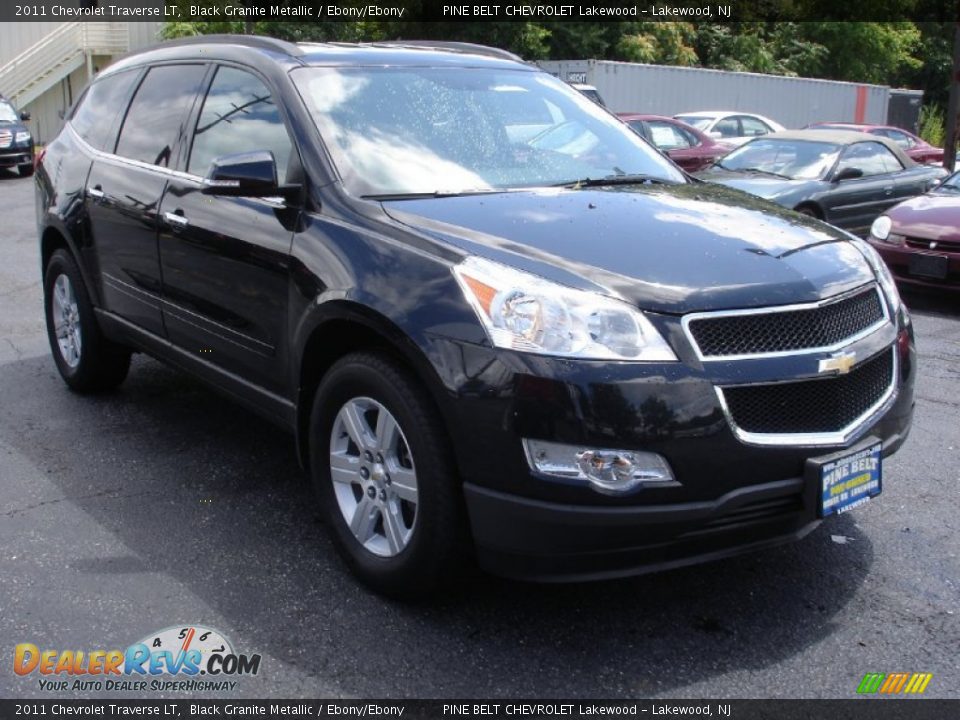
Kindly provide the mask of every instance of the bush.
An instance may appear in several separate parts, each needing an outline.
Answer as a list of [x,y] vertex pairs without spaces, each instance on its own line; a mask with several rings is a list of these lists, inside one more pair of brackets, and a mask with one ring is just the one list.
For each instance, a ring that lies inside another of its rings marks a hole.
[[926,105],[921,108],[919,123],[919,131],[920,137],[935,147],[943,147],[945,139],[945,114],[942,108],[937,105]]

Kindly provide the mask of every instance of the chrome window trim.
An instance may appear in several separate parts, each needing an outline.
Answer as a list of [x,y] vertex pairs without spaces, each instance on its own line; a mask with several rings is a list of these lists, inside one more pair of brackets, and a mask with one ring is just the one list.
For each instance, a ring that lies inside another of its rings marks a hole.
[[101,160],[125,165],[148,171],[157,172],[171,177],[201,185],[205,184],[204,178],[195,175],[158,165],[154,165],[97,149],[89,144],[73,129],[72,124],[68,121],[66,125],[74,140],[78,142],[87,152]]
[[773,358],[833,352],[856,342],[872,334],[891,321],[889,309],[878,283],[872,282],[873,290],[877,294],[883,316],[878,321],[864,329],[831,345],[793,350],[729,355],[704,355],[701,350],[690,328],[690,324],[696,320],[755,315],[773,315],[777,313],[812,310],[842,301],[862,292],[866,284],[845,293],[827,298],[817,302],[735,310],[711,311],[692,313],[685,315],[680,319],[685,336],[692,347],[698,360],[705,362],[723,362],[762,358]]
[[[892,370],[892,381],[882,397],[862,414],[839,431],[815,433],[759,433],[742,430],[735,422],[729,409],[722,387],[715,387],[720,406],[729,425],[738,439],[745,444],[761,446],[834,446],[845,445],[854,440],[880,416],[886,412],[896,399],[900,371],[896,343],[885,351],[893,353]],[[805,379],[801,378],[784,382],[803,382]],[[816,382],[817,378],[805,378],[809,381]],[[775,383],[760,383],[757,385],[767,385]],[[878,353],[867,360],[877,357]],[[727,387],[744,387],[744,385]]]

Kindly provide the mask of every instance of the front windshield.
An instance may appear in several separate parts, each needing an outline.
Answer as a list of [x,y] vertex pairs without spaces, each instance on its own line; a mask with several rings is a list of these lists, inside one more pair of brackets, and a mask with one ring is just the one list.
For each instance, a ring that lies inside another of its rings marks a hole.
[[955,192],[960,192],[960,172],[957,172],[945,179],[939,187],[939,189]]
[[349,192],[362,196],[479,192],[574,183],[579,180],[638,175],[669,182],[684,183],[683,174],[613,116],[564,83],[542,72],[461,68],[385,67],[336,68],[313,67],[294,70],[292,75]]
[[708,116],[676,115],[675,119],[679,120],[704,132],[714,119],[714,117]]
[[794,179],[812,180],[823,179],[837,161],[841,147],[835,143],[782,139],[756,139],[727,154],[717,165],[725,169],[736,171],[754,171]]
[[0,122],[14,123],[19,121],[19,119],[15,110],[9,103],[4,102],[0,102]]

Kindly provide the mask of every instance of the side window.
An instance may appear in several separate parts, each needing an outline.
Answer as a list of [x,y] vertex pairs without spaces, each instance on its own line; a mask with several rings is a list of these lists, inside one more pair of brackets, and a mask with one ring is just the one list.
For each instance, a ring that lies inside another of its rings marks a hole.
[[772,132],[772,128],[767,125],[758,119],[747,116],[741,116],[740,119],[744,136],[751,137],[764,135]]
[[207,67],[203,65],[172,65],[151,68],[137,90],[123,123],[116,151],[118,155],[150,164],[170,167],[176,160],[171,156],[178,141],[184,134],[184,126],[189,112],[200,89]]
[[721,137],[736,137],[740,136],[739,124],[736,117],[729,117],[721,120],[713,127],[713,132],[719,132]]
[[685,133],[671,124],[658,121],[648,121],[652,142],[659,148],[663,150],[671,150],[688,148],[691,146],[691,142]]
[[249,72],[222,66],[218,70],[205,99],[194,136],[187,172],[201,176],[205,176],[212,161],[219,156],[259,150],[270,150],[276,161],[279,182],[284,183],[292,148],[292,143],[271,94],[262,81]]
[[134,82],[138,76],[138,71],[127,71],[107,76],[93,83],[85,93],[75,109],[70,119],[71,126],[87,143],[97,149],[112,153],[116,142],[117,121],[126,107],[132,92]]
[[914,145],[913,140],[905,133],[895,130],[888,130],[890,129],[882,131],[884,135],[892,140],[905,149],[908,149]]
[[886,147],[876,142],[862,142],[849,146],[841,158],[836,173],[848,167],[860,169],[865,177],[885,174],[903,169],[899,161]]

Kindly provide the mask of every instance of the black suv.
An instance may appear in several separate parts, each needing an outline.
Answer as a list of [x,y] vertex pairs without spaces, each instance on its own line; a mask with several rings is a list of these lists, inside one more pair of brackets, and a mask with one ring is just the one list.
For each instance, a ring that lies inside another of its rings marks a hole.
[[0,95],[0,168],[16,167],[21,176],[32,176],[34,171],[34,144],[32,135],[28,128],[21,124],[30,120],[30,114],[26,112],[18,113],[10,101]]
[[803,536],[820,522],[881,492],[881,460],[904,442],[912,417],[915,356],[910,320],[885,267],[872,248],[837,229],[737,191],[694,181],[608,112],[563,83],[501,51],[459,44],[290,44],[264,38],[210,37],[164,45],[113,64],[90,85],[39,165],[37,188],[47,322],[54,360],[68,385],[79,392],[115,387],[125,378],[132,351],[145,352],[185,370],[293,432],[338,547],[353,570],[374,589],[395,594],[425,593],[475,557],[483,568],[508,576],[543,580],[601,578],[716,558]]

